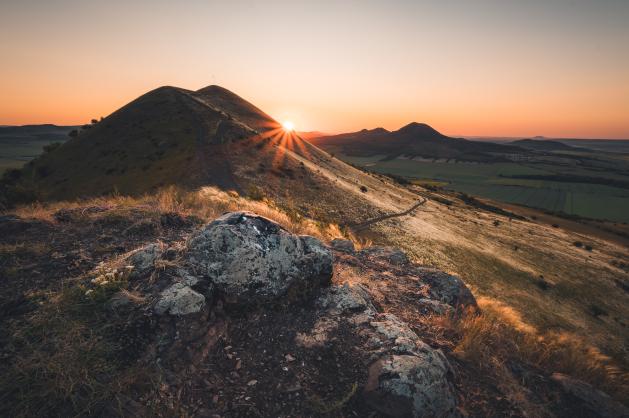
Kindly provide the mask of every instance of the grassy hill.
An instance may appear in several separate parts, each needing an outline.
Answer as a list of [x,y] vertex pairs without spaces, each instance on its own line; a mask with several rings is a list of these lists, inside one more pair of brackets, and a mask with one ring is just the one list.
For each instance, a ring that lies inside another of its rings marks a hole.
[[[184,90],[170,87],[163,87],[150,92],[130,103],[54,151],[46,154],[25,166],[20,175],[19,184],[30,189],[38,199],[60,199],[116,192],[127,194],[140,193],[175,182],[185,185],[197,185],[208,182],[227,187],[232,185],[222,169],[222,143],[250,134],[250,129],[230,120],[222,113],[199,103]],[[189,169],[208,162],[214,165],[213,172]],[[208,150],[201,157],[200,149]]]

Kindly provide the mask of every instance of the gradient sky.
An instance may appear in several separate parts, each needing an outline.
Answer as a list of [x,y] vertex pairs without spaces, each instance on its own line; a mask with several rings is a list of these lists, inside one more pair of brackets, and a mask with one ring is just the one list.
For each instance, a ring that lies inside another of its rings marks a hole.
[[629,138],[629,0],[564,0],[356,1],[276,2],[129,0],[0,0],[0,124],[54,123],[77,124],[110,113],[141,94],[163,84],[193,89],[216,83],[246,98],[279,120],[292,120],[298,129],[340,132],[380,126],[393,130],[411,121],[425,122],[449,135],[530,136]]

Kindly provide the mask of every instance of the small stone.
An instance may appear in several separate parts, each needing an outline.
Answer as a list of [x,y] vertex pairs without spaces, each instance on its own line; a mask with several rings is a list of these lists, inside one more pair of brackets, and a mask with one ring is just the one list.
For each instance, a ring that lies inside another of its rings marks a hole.
[[355,252],[355,248],[353,242],[349,240],[344,239],[340,239],[336,238],[338,239],[333,239],[330,243],[331,246],[334,250],[344,252],[350,253],[354,253]]
[[253,386],[257,384],[258,382],[257,380],[253,379],[254,380],[250,380],[247,384],[247,386]]
[[297,359],[290,354],[286,354],[285,357],[286,361],[291,362],[296,360]]

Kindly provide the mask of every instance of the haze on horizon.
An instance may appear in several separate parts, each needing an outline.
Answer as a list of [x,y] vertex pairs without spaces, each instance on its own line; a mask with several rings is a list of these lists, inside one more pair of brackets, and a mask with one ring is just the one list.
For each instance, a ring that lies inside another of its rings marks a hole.
[[502,1],[498,0],[431,2],[427,1],[269,2],[241,2],[189,1],[184,4],[165,0],[139,1],[24,0],[0,4],[0,57],[0,125],[41,123],[82,124],[94,117],[105,116],[140,95],[163,84],[195,90],[209,84],[219,84],[248,99],[280,121],[292,120],[298,130],[344,132],[380,126],[395,130],[411,121],[425,122],[448,135],[629,138],[629,1],[617,0]]

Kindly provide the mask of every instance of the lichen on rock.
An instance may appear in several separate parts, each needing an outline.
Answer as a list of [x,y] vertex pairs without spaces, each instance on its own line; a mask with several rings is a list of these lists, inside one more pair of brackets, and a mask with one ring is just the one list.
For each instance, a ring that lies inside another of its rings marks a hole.
[[167,313],[171,315],[186,315],[198,312],[204,307],[206,300],[204,296],[183,283],[175,283],[161,293],[159,298],[155,304],[154,311],[159,315],[163,315]]
[[210,223],[191,237],[183,254],[185,260],[192,274],[209,279],[227,303],[242,305],[262,304],[284,298],[283,302],[290,302],[294,299],[310,296],[319,288],[329,283],[332,273],[332,255],[327,247],[314,237],[293,235],[278,224],[258,215],[247,212],[231,212]]
[[434,349],[414,355],[390,355],[382,357],[370,366],[368,380],[364,390],[365,399],[375,409],[391,417],[430,417],[441,418],[458,417],[455,398],[451,387],[447,379],[448,367],[443,358]]
[[136,278],[147,274],[153,270],[155,262],[162,255],[163,251],[162,245],[159,243],[152,243],[141,248],[130,255],[127,260],[129,265],[133,266],[133,269],[130,275],[131,278]]

